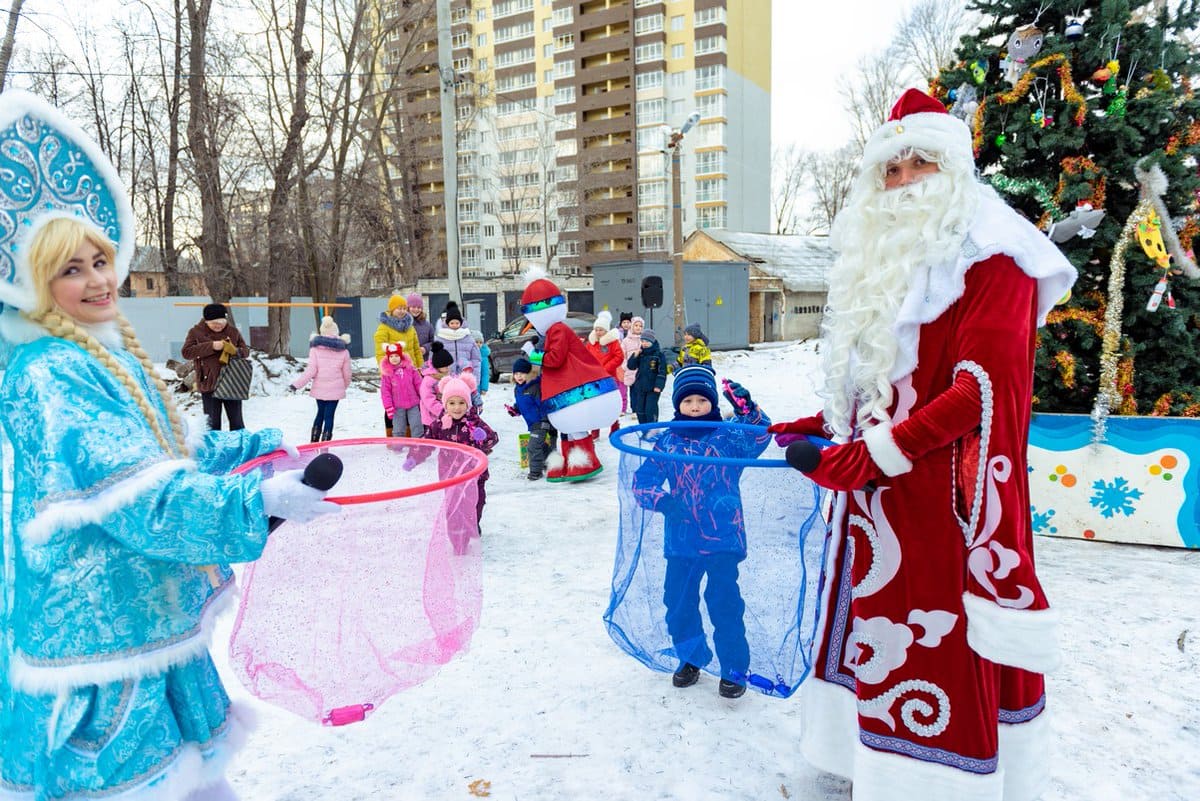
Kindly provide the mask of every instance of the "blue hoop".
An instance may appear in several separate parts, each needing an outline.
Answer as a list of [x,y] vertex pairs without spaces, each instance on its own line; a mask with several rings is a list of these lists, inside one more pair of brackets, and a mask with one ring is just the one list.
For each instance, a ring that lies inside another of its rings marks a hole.
[[[758,435],[767,433],[768,429],[764,426],[733,422],[699,421],[664,421],[623,427],[612,433],[609,438],[610,444],[619,451],[633,455],[649,458],[707,464],[729,466],[794,469],[783,459],[749,459],[697,456],[643,449],[621,441],[628,434],[637,434],[656,429],[669,430],[675,428],[701,428],[710,429],[718,427],[726,429],[733,428],[753,432]],[[831,441],[816,437],[809,436],[810,441],[822,448],[832,445]]]

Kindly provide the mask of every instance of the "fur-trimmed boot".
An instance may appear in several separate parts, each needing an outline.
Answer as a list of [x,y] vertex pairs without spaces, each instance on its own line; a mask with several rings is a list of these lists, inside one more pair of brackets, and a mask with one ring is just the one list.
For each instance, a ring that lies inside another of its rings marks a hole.
[[588,479],[599,473],[603,468],[596,454],[595,447],[595,441],[590,436],[570,441],[571,448],[567,455],[567,468],[565,480],[574,482]]
[[570,442],[565,436],[560,439],[558,451],[552,452],[546,457],[546,481],[551,482],[560,482],[566,478],[567,468],[566,458],[570,448]]
[[322,433],[322,428],[318,426],[314,426],[311,431],[311,435],[310,442],[315,443],[319,441]]

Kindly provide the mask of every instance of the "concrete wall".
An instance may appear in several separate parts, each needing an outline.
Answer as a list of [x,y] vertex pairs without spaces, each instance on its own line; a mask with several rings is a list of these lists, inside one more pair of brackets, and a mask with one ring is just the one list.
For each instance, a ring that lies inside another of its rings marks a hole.
[[[699,323],[709,338],[711,347],[731,349],[748,347],[749,266],[744,263],[684,262],[685,293],[685,313],[688,324]],[[655,330],[661,344],[670,346],[674,341],[673,309],[674,305],[673,267],[669,262],[615,262],[594,266],[593,271],[595,309],[608,308],[616,321],[620,312],[628,311],[647,320],[647,326]],[[644,278],[653,275],[662,279],[664,293],[663,306],[655,309],[646,308],[641,302],[641,286]]]

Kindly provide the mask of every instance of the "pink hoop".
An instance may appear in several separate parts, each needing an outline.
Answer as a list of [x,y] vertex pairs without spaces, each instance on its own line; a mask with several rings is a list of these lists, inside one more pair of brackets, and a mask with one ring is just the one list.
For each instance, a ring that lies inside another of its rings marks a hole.
[[[476,478],[489,468],[486,455],[474,448],[466,445],[447,441],[398,437],[376,437],[345,439],[299,445],[296,449],[302,453],[309,451],[322,451],[331,447],[383,444],[387,445],[402,444],[411,447],[425,447],[458,451],[475,459],[475,466],[461,475],[428,484],[388,491],[356,495],[328,496],[324,500],[342,505],[366,504],[418,495],[436,491],[467,482]],[[288,455],[284,450],[277,450],[241,464],[231,472],[241,474]]]

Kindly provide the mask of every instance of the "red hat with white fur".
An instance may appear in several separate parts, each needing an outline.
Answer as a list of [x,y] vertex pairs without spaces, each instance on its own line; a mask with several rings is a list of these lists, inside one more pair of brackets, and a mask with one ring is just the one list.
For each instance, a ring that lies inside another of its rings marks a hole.
[[973,164],[972,136],[969,128],[959,119],[949,114],[942,103],[918,89],[909,88],[892,108],[888,121],[876,129],[866,144],[862,160],[862,171],[866,171],[889,162],[909,151],[918,149],[957,161],[965,160]]

